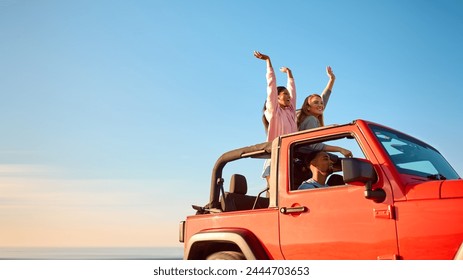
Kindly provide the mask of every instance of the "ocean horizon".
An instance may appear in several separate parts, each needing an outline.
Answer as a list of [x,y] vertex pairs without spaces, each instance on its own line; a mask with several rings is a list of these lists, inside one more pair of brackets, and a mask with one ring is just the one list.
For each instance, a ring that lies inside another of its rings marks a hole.
[[0,260],[181,260],[183,257],[183,247],[0,247]]

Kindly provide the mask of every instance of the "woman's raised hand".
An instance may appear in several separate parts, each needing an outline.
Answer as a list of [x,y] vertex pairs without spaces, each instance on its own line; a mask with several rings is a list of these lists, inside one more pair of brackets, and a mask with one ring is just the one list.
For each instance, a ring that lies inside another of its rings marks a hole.
[[268,58],[270,57],[257,51],[254,51],[254,56],[259,59],[266,60],[270,59]]
[[331,67],[329,66],[326,67],[326,72],[328,76],[330,79],[335,80],[336,77],[335,76],[333,72]]

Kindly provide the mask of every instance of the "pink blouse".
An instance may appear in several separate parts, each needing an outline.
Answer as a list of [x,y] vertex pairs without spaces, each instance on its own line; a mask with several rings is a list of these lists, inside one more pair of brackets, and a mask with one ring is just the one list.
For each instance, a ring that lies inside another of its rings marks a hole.
[[296,118],[296,92],[295,83],[293,78],[288,78],[287,85],[287,89],[289,92],[291,99],[290,105],[284,108],[279,105],[278,100],[278,96],[275,73],[272,67],[267,67],[267,94],[266,109],[264,114],[269,123],[267,137],[267,141],[273,141],[277,137],[281,135],[296,132],[298,132]]

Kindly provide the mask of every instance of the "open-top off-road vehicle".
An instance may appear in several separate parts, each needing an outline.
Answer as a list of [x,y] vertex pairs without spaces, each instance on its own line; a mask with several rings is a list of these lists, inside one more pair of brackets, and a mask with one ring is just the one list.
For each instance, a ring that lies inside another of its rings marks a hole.
[[[180,223],[180,241],[184,243],[184,259],[463,259],[463,181],[441,154],[433,147],[415,138],[378,124],[362,120],[357,120],[348,124],[328,126],[281,136],[272,142],[250,146],[224,153],[217,161],[213,169],[209,202],[204,206],[194,206],[196,213]],[[304,190],[298,190],[298,186],[311,175],[306,166],[306,159],[313,151],[314,143],[322,143],[349,148],[354,153],[354,158],[344,158],[340,155],[332,155],[336,171],[327,180],[329,187]],[[224,176],[224,167],[234,161],[250,160],[262,165],[265,158],[271,158],[271,174],[269,183],[250,195],[248,183],[250,177],[258,178],[260,174],[243,175],[246,170],[238,171],[229,176]]]

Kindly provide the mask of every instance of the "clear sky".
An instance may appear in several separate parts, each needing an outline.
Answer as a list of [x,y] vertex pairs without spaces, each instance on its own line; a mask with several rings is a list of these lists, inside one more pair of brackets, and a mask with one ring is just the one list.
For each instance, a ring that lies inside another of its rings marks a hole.
[[[178,246],[178,222],[194,212],[190,204],[204,205],[208,201],[211,170],[217,158],[225,151],[262,142],[265,136],[261,121],[261,111],[265,96],[265,62],[252,57],[255,49],[270,56],[275,68],[288,65],[293,71],[298,91],[298,108],[309,93],[321,92],[327,81],[325,66],[331,65],[337,78],[325,117],[325,124],[344,123],[360,118],[378,122],[415,136],[439,149],[461,176],[463,172],[462,128],[463,80],[463,0],[320,1],[300,0],[277,1],[219,0],[178,1],[50,0],[0,0],[0,246]],[[278,71],[277,79],[281,85],[286,83],[285,76]]]

